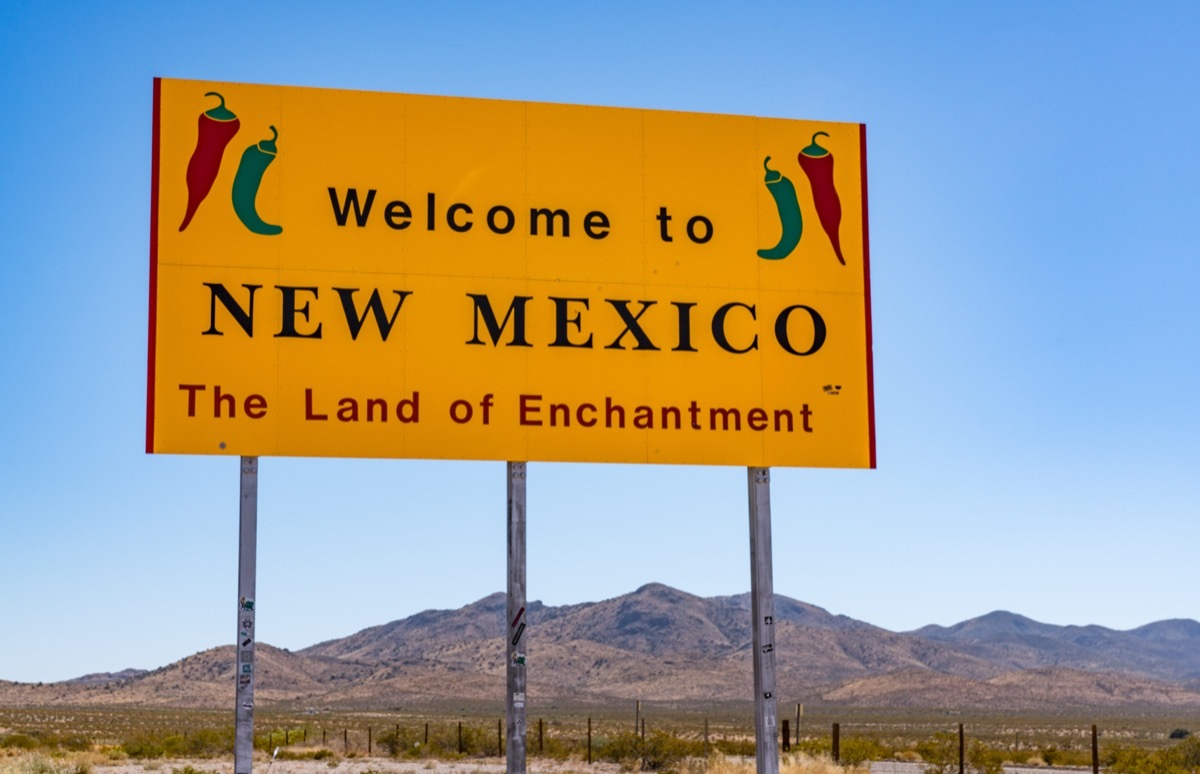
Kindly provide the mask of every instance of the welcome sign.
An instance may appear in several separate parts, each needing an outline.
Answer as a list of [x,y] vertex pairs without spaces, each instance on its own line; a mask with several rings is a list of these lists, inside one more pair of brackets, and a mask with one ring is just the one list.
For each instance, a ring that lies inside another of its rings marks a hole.
[[680,463],[755,466],[875,467],[864,127],[857,124],[162,79],[154,83],[147,451],[158,453]]

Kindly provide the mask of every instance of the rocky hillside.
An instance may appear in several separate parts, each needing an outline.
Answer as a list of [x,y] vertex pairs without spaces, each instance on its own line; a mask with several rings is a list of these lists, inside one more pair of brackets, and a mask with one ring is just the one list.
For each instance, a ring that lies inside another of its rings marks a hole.
[[[1008,613],[994,613],[947,628],[931,626],[909,633],[892,632],[782,596],[776,596],[778,693],[784,701],[853,706],[1056,710],[1071,707],[1200,707],[1200,623],[1167,620],[1123,633],[1098,627],[1056,627]],[[703,598],[659,584],[648,584],[629,594],[599,602],[556,607],[531,602],[527,616],[528,694],[532,703],[609,704],[635,698],[686,707],[749,699],[752,690],[749,595]],[[505,672],[505,599],[496,593],[457,610],[431,610],[294,652],[259,645],[256,699],[260,705],[351,708],[414,708],[467,703],[502,704]],[[131,671],[39,686],[0,682],[0,705],[109,705],[226,707],[233,697],[233,648],[208,650],[151,672]]]

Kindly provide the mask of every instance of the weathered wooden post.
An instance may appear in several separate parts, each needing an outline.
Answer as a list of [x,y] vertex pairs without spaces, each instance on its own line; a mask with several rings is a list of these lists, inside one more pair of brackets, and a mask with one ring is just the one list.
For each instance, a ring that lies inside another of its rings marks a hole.
[[965,744],[964,725],[961,723],[958,724],[958,774],[964,774],[965,758]]

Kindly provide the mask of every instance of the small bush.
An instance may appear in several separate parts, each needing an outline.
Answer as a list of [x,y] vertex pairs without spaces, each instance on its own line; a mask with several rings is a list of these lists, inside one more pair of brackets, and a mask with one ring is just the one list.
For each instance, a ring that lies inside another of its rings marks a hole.
[[[806,738],[796,742],[791,746],[794,753],[805,755],[813,758],[830,757],[832,753],[831,739],[823,738]],[[750,754],[754,754],[753,743],[751,740],[751,750]]]
[[0,737],[0,747],[27,750],[33,750],[39,746],[38,741],[29,735],[18,733]]
[[1176,740],[1181,740],[1186,739],[1191,736],[1191,732],[1189,730],[1181,728],[1176,728],[1171,731],[1169,735],[1169,739]]
[[[948,732],[937,732],[932,739],[923,740],[916,745],[916,752],[925,764],[923,771],[927,774],[956,774],[958,770],[959,740],[957,734]],[[975,774],[1002,774],[1006,753],[1002,750],[993,748],[978,740],[973,740],[964,751],[964,769]]]
[[719,739],[711,747],[719,754],[732,757],[754,756],[756,752],[755,740],[751,739]]
[[704,756],[704,743],[700,740],[685,740],[657,730],[644,738],[634,733],[625,733],[603,739],[595,748],[600,759],[620,764],[625,769],[676,771],[685,759]]
[[1130,746],[1118,746],[1106,748],[1102,757],[1107,768],[1115,774],[1190,774],[1200,767],[1200,739],[1190,738],[1173,747],[1150,751]]
[[864,763],[889,757],[891,751],[885,748],[878,742],[872,739],[859,737],[850,737],[840,741],[839,761],[842,765],[854,767]]
[[925,764],[923,768],[924,774],[950,774],[957,771],[958,742],[957,735],[946,732],[936,732],[932,739],[926,739],[919,742],[916,746],[916,750]]
[[121,748],[129,758],[139,759],[162,758],[166,751],[161,740],[146,736],[123,741]]

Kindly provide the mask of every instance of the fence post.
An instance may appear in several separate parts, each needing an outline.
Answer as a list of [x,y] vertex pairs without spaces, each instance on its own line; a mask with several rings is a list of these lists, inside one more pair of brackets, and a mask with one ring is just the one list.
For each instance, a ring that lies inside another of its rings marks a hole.
[[348,729],[344,729],[344,754],[348,754]]
[[504,734],[503,719],[498,719],[497,724],[499,754],[502,758],[505,754],[504,743]]
[[290,729],[285,729],[285,737],[284,746],[290,746]]
[[427,747],[429,743],[429,724],[427,721],[424,726],[424,743]]
[[789,752],[791,748],[790,733],[789,720],[785,718],[782,721],[782,748],[784,752]]
[[835,763],[840,762],[840,724],[836,722],[832,724],[832,759]]
[[373,741],[373,737],[372,728],[368,726],[368,755],[372,754]]
[[1097,725],[1093,724],[1091,728],[1092,768],[1093,774],[1099,774],[1099,761],[1098,738],[1098,732]]
[[324,726],[322,729],[322,744],[323,748],[327,744],[326,737],[326,729]]
[[544,750],[543,745],[543,735],[544,731],[543,726],[543,719],[539,718],[538,743],[538,748],[539,754],[542,754]]
[[964,774],[965,750],[964,724],[960,723],[958,725],[958,770],[959,774]]
[[462,728],[462,723],[460,720],[458,723],[458,753],[462,755],[464,751],[463,747]]
[[592,720],[589,716],[588,720],[587,733],[587,761],[590,766],[593,760],[592,755]]

